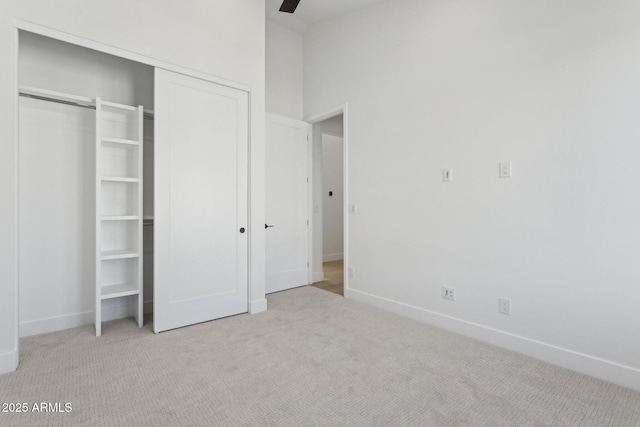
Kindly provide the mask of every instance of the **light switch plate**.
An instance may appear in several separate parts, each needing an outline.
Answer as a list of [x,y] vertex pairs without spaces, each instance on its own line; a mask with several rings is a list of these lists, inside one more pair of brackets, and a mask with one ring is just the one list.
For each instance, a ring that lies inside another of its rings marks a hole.
[[452,169],[450,168],[446,168],[448,169],[443,169],[443,182],[452,182],[453,177],[452,176]]

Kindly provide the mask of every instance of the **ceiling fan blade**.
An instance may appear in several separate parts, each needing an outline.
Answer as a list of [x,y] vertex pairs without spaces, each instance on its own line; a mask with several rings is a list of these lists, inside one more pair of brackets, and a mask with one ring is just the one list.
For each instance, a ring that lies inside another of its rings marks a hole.
[[298,5],[300,2],[300,0],[284,0],[279,10],[280,12],[293,13],[296,9]]

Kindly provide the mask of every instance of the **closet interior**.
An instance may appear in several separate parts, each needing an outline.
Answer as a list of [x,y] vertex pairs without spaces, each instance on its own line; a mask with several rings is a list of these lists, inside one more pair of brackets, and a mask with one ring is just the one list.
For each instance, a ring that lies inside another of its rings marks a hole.
[[20,336],[27,336],[95,323],[96,335],[100,335],[102,322],[133,316],[141,327],[145,313],[152,313],[153,277],[154,115],[154,71],[153,67],[23,31],[19,38],[19,224]]

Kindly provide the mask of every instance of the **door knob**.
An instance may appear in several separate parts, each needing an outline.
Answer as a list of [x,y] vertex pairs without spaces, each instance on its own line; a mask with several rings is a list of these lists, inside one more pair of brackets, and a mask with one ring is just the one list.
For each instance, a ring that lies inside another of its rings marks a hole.
[[243,227],[239,229],[240,233],[244,233],[245,232],[245,228]]
[[265,222],[265,229],[274,227],[274,225],[267,225]]

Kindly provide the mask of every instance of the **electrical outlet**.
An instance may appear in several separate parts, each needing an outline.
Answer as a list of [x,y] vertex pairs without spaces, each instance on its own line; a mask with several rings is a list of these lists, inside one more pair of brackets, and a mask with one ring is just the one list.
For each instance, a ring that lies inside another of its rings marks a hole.
[[450,168],[446,169],[443,169],[443,182],[452,182],[453,179],[452,174],[452,169]]
[[450,287],[442,287],[442,296],[443,298],[448,300],[455,301],[456,297],[455,296],[455,289]]
[[503,314],[510,315],[510,303],[511,303],[510,299],[506,298],[499,298],[499,312]]
[[512,162],[508,161],[510,162],[501,162],[499,165],[499,177],[502,178],[508,178],[512,177]]
[[350,278],[354,278],[355,276],[355,272],[353,267],[349,267],[348,270],[348,277]]

